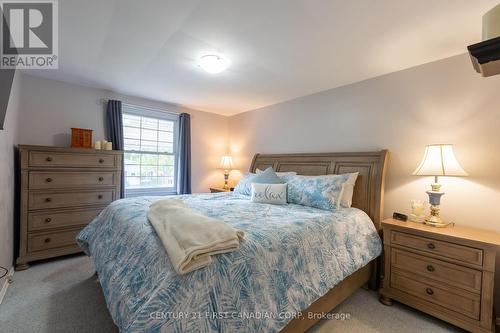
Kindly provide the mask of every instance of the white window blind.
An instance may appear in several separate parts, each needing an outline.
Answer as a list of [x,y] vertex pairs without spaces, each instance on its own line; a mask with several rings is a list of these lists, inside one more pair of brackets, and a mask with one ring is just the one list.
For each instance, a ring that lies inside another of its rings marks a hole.
[[152,195],[163,195],[176,194],[177,178],[176,168],[177,162],[178,120],[178,115],[129,105],[123,105],[124,158],[125,180],[125,196]]

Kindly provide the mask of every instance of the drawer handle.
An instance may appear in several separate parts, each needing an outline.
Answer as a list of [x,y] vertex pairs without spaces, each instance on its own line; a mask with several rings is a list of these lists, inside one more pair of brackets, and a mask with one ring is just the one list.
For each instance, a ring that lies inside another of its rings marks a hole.
[[426,291],[427,294],[429,295],[433,295],[434,293],[434,292],[431,288],[427,288]]
[[103,177],[99,177],[98,179],[101,183],[104,179]]
[[100,158],[102,159],[99,159],[99,163],[102,163],[100,164],[104,163],[104,159]]
[[51,162],[53,160],[52,157],[51,158],[50,156],[46,158],[47,163],[48,162]]
[[435,249],[435,245],[432,243],[428,243],[427,246],[427,248],[433,250],[431,249]]
[[44,242],[47,243],[49,243],[51,240],[51,238],[45,238]]
[[50,202],[53,200],[49,197],[45,199],[46,202]]
[[98,199],[102,199],[103,197],[103,195],[99,194],[98,197]]
[[45,221],[45,223],[50,223],[52,221],[51,218],[46,218]]
[[435,268],[431,265],[427,265],[427,271],[432,272],[436,271],[435,270]]
[[52,183],[52,178],[48,177],[50,178],[46,178],[46,182],[50,183],[51,181]]

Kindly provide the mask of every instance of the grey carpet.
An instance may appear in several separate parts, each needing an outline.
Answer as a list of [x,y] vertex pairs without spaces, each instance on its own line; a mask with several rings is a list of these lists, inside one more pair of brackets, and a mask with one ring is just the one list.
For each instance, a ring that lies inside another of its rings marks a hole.
[[[0,333],[6,333],[56,333],[60,332],[69,333],[80,333],[118,332],[107,310],[100,286],[90,259],[80,255],[35,264],[28,270],[15,273],[13,282],[10,286],[3,302],[0,306]],[[389,307],[384,306],[379,303],[375,292],[361,289],[336,309],[334,313],[349,315],[351,319],[341,320],[323,320],[310,330],[311,333],[358,332],[369,333],[386,332],[463,332],[458,329],[443,322],[399,304]]]

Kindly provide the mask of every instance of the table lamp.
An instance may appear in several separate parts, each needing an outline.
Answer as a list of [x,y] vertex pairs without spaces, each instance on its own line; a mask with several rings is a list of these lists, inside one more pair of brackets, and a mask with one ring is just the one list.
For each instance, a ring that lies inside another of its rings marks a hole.
[[228,182],[229,172],[232,168],[233,167],[232,158],[231,156],[222,156],[220,163],[220,168],[223,169],[224,169],[224,184],[223,188],[227,190],[229,189]]
[[430,214],[423,223],[437,227],[445,227],[449,224],[442,221],[440,217],[440,199],[444,192],[440,192],[441,186],[438,181],[438,176],[468,176],[457,160],[454,154],[452,145],[448,144],[435,144],[426,146],[423,158],[420,164],[413,173],[413,175],[427,176],[434,176],[435,180],[433,184],[431,184],[431,191],[426,192],[429,196],[430,210]]

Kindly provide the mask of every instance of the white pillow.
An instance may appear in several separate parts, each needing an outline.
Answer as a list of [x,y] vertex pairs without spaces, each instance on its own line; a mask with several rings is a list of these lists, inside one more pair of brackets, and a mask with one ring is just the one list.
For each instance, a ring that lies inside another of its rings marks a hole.
[[[289,171],[291,172],[275,172],[278,177],[280,177],[292,175],[297,175],[297,172]],[[256,170],[256,174],[261,174],[259,173],[265,172],[257,168]]]
[[287,184],[267,184],[251,183],[251,201],[254,202],[259,203],[278,204],[282,205],[287,203]]
[[359,174],[359,172],[355,172],[357,173],[351,173],[349,176],[348,181],[344,182],[341,194],[340,203],[341,206],[350,208],[352,204],[353,191],[355,184],[357,178]]

